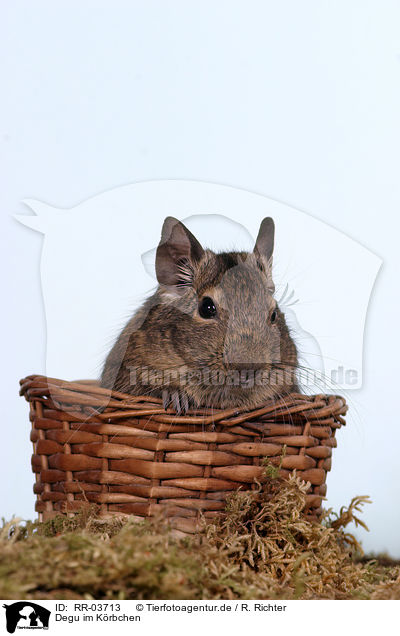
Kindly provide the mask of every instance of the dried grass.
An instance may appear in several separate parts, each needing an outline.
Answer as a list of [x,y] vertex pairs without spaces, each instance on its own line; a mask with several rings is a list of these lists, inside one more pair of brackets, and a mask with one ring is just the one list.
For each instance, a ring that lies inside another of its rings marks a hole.
[[61,516],[45,523],[21,522],[18,518],[4,524],[0,532],[0,597],[6,599],[130,599],[291,599],[400,599],[400,567],[398,563],[363,557],[360,545],[344,528],[351,522],[366,528],[359,516],[363,505],[370,500],[366,497],[355,497],[347,508],[343,507],[337,515],[328,510],[321,522],[312,521],[302,513],[308,486],[293,473],[288,480],[281,479],[278,471],[267,466],[268,482],[252,491],[233,493],[227,503],[226,516],[214,524],[205,526],[197,537],[176,538],[170,531],[167,520],[160,518],[140,522],[118,519],[104,520],[98,517],[98,509],[95,505],[71,519]]

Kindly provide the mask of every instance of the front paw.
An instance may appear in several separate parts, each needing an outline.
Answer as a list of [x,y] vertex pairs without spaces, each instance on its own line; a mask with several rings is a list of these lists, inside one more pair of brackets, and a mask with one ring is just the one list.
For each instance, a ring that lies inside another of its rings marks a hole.
[[177,415],[186,414],[190,407],[190,403],[188,395],[185,392],[176,390],[175,391],[163,390],[162,395],[163,406],[165,410],[170,406],[174,409]]

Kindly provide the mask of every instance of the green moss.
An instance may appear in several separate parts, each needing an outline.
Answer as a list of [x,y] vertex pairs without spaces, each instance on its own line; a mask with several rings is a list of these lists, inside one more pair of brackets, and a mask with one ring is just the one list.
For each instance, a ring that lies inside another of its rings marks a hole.
[[165,520],[158,518],[138,522],[131,519],[101,519],[96,505],[69,519],[61,515],[45,523],[13,521],[3,524],[0,534],[0,597],[7,599],[130,599],[171,599],[352,598],[400,598],[400,570],[399,563],[361,557],[359,544],[344,529],[368,499],[356,498],[337,515],[328,510],[322,523],[311,521],[302,512],[308,485],[298,479],[294,472],[288,481],[279,478],[279,470],[255,491],[233,493],[227,502],[226,515],[213,525],[208,525],[195,537],[175,538]]

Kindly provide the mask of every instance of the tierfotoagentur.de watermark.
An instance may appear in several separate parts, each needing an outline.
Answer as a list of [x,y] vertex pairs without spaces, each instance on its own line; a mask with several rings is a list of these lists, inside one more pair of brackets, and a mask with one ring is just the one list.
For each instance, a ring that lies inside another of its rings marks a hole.
[[184,368],[180,369],[156,369],[145,366],[140,367],[128,367],[131,385],[136,385],[139,381],[144,387],[154,388],[166,386],[173,384],[180,387],[197,386],[222,386],[248,388],[268,386],[281,386],[285,383],[290,383],[300,378],[302,386],[311,387],[323,383],[330,382],[334,385],[338,383],[351,387],[358,382],[357,369],[345,369],[343,365],[331,370],[329,376],[317,370],[309,369],[302,369],[300,373],[298,369],[283,368],[257,369],[250,368],[232,369],[225,371],[206,368],[200,370]]

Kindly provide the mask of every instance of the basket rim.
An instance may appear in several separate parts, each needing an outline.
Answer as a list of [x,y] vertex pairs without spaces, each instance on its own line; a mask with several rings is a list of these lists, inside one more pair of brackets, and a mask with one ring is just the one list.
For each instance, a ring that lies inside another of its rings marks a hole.
[[69,381],[36,374],[32,374],[20,380],[20,395],[25,397],[27,401],[40,401],[52,405],[55,409],[77,414],[80,408],[84,410],[86,420],[101,423],[132,417],[150,417],[156,421],[168,424],[184,424],[188,423],[208,425],[217,423],[227,426],[234,426],[249,420],[271,418],[277,420],[299,414],[316,425],[325,424],[327,419],[334,419],[337,427],[345,424],[344,416],[348,409],[345,399],[341,396],[332,394],[318,394],[309,396],[301,393],[292,393],[277,400],[272,400],[252,409],[245,407],[237,407],[229,409],[205,408],[190,411],[184,415],[178,415],[170,408],[164,410],[161,399],[153,396],[135,396],[100,387],[98,381],[94,380]]

